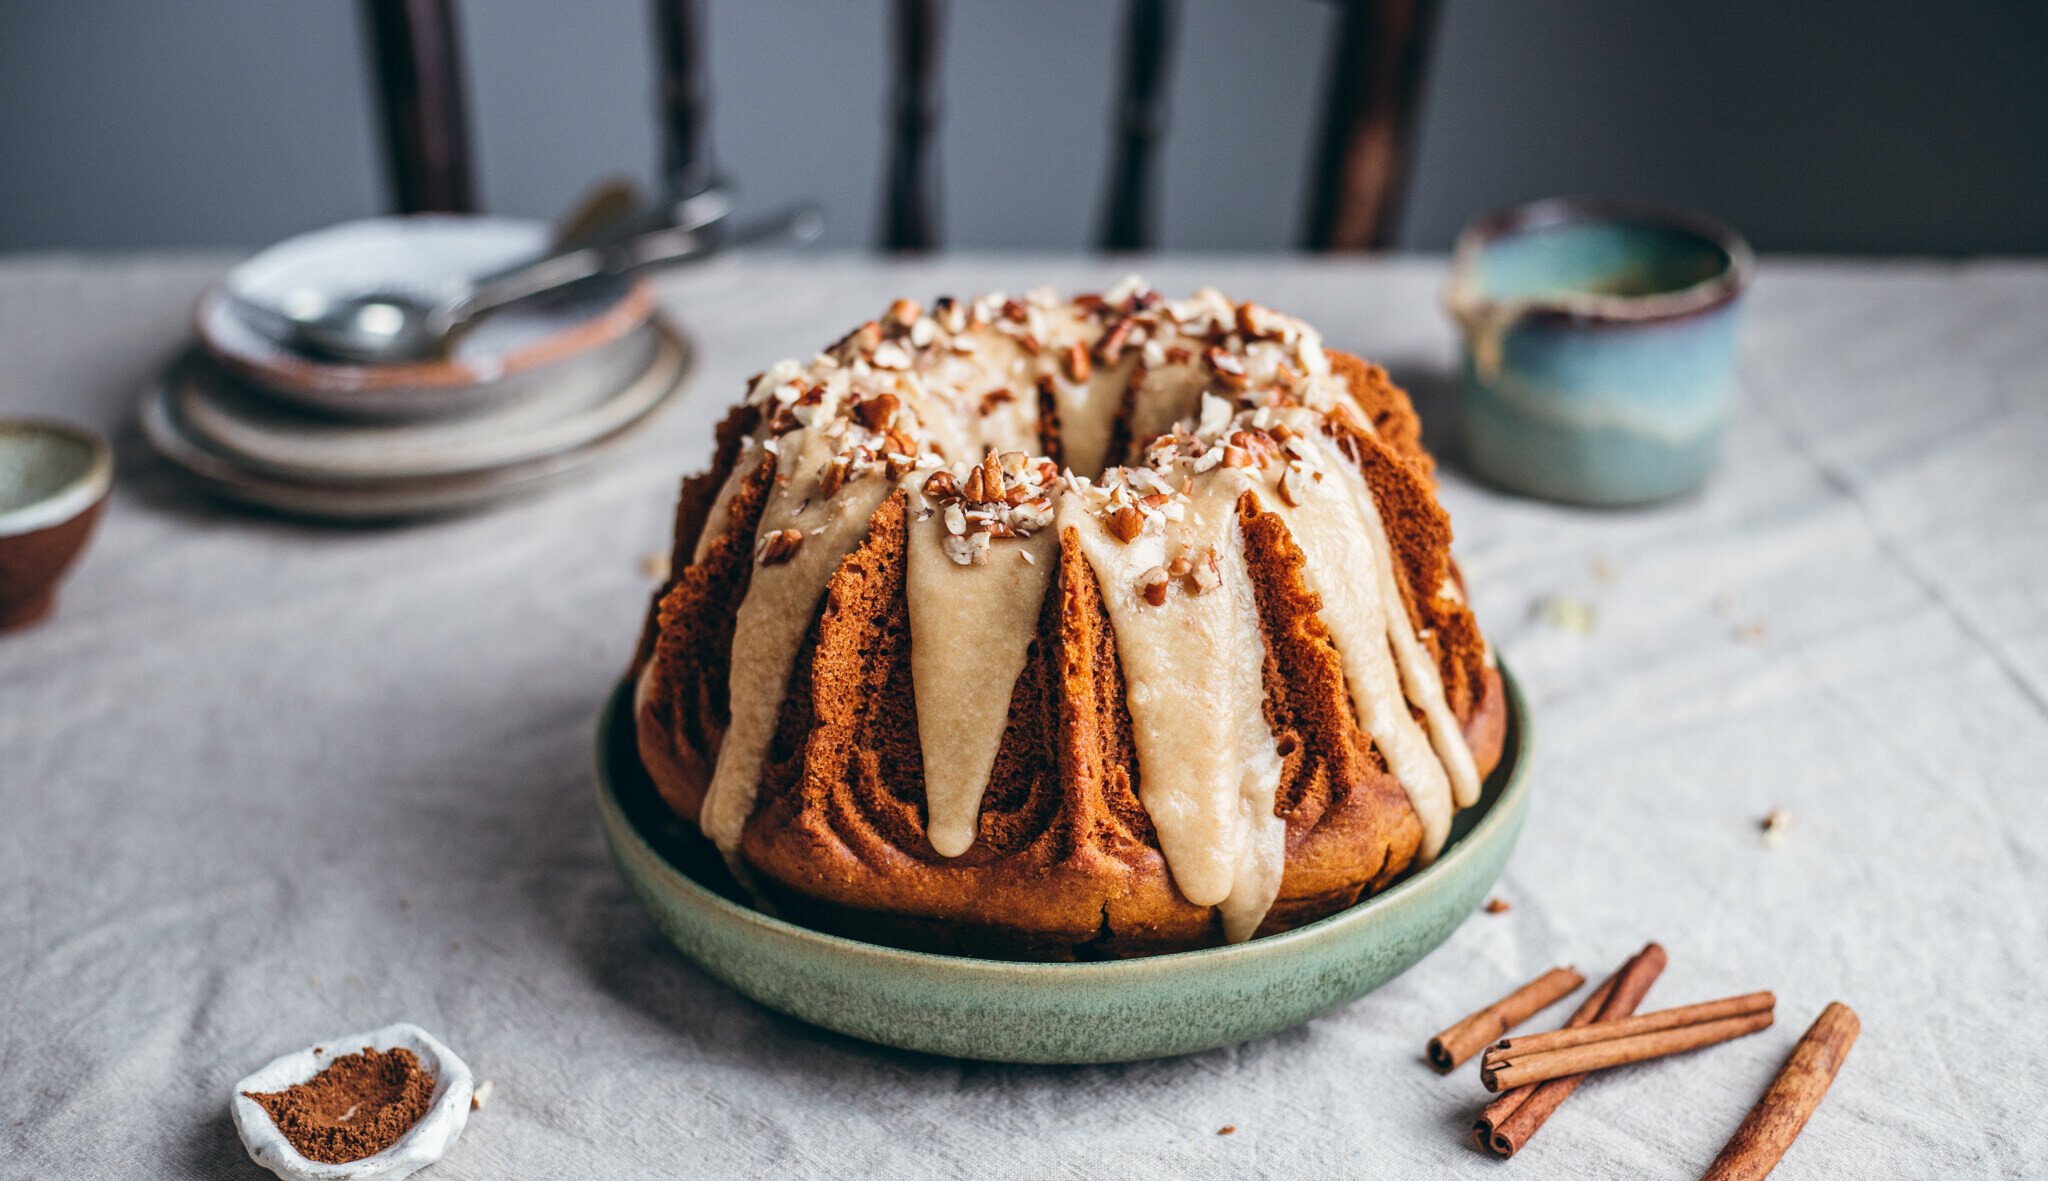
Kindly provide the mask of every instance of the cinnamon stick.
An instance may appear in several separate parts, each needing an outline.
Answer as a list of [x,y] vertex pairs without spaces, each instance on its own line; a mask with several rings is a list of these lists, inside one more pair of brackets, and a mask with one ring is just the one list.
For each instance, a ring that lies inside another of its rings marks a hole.
[[1606,1022],[1600,1022],[1503,1040],[1487,1051],[1487,1058],[1514,1059],[1533,1054],[1732,1017],[1739,1017],[1772,1010],[1776,1000],[1768,990],[1653,1012]]
[[[1474,1134],[1475,1144],[1483,1151],[1495,1151],[1491,1143],[1495,1128],[1524,1103],[1537,1088],[1532,1085],[1505,1092],[1488,1106],[1475,1121]],[[1601,982],[1573,1013],[1566,1023],[1567,1028],[1580,1027],[1593,1023],[1602,1007],[1611,995],[1620,974],[1620,969]],[[1501,1155],[1511,1155],[1511,1150],[1504,1150]]]
[[1586,1073],[1701,1048],[1757,1032],[1772,1025],[1773,1013],[1765,1011],[1536,1053],[1510,1060],[1492,1060],[1482,1072],[1482,1083],[1492,1091]]
[[[1516,1154],[1587,1076],[1581,1073],[1533,1085],[1518,1097],[1514,1091],[1504,1094],[1480,1115],[1477,1126],[1485,1132],[1484,1147],[1503,1158]],[[1652,942],[1623,966],[1612,980],[1613,987],[1592,1020],[1613,1020],[1632,1015],[1668,960],[1663,947]]]
[[1557,967],[1546,972],[1497,1001],[1465,1017],[1431,1039],[1427,1047],[1427,1056],[1432,1066],[1440,1072],[1447,1073],[1536,1013],[1554,1003],[1584,983],[1584,976],[1569,967]]
[[1860,1022],[1853,1010],[1838,1002],[1830,1003],[1795,1047],[1787,1062],[1704,1175],[1702,1181],[1760,1181],[1772,1171],[1822,1099],[1860,1032]]

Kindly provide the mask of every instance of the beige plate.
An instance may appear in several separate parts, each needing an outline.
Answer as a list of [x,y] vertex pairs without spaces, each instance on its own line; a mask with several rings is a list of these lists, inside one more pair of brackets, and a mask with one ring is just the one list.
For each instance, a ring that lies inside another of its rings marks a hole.
[[496,469],[566,451],[608,436],[641,418],[669,392],[660,380],[646,380],[662,346],[661,330],[651,323],[582,361],[575,373],[564,372],[550,390],[452,418],[377,423],[307,415],[243,384],[196,350],[168,374],[170,406],[188,437],[254,473],[295,481],[326,482],[435,478]]
[[156,452],[212,493],[243,504],[303,517],[362,522],[394,520],[467,510],[544,490],[580,473],[644,427],[675,395],[692,366],[693,352],[678,330],[663,324],[654,357],[635,385],[653,391],[642,413],[605,435],[522,462],[448,475],[344,480],[289,478],[253,470],[247,461],[200,440],[178,413],[169,380],[158,380],[145,394],[139,413],[142,430]]

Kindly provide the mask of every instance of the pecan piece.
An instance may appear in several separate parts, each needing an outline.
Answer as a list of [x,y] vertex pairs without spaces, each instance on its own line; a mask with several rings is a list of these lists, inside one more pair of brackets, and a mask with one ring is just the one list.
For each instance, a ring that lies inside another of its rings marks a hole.
[[1069,380],[1076,383],[1082,383],[1089,380],[1092,370],[1089,354],[1085,346],[1076,340],[1069,348],[1064,359],[1064,369]]
[[885,318],[890,325],[906,331],[922,317],[922,307],[917,301],[906,298],[901,298],[892,303]]
[[881,393],[856,403],[855,412],[861,424],[871,431],[881,432],[887,429],[893,421],[900,406],[900,400],[895,394]]
[[1289,506],[1299,506],[1306,501],[1306,482],[1300,469],[1290,465],[1282,474],[1278,483],[1278,491],[1281,499]]
[[1133,318],[1125,316],[1106,332],[1096,345],[1096,357],[1106,364],[1113,364],[1121,358],[1133,326]]
[[1154,566],[1140,575],[1137,581],[1137,588],[1144,601],[1153,606],[1163,606],[1166,600],[1171,579],[1166,568]]
[[845,455],[841,455],[834,458],[826,467],[820,476],[817,487],[818,495],[822,498],[831,498],[843,487],[851,467],[851,458]]
[[984,495],[970,498],[980,501],[1000,501],[1005,498],[1006,486],[1002,461],[994,451],[985,453],[980,469]]
[[761,565],[768,566],[784,563],[793,558],[803,543],[804,535],[799,529],[787,528],[769,533],[762,538],[759,548],[758,560]]

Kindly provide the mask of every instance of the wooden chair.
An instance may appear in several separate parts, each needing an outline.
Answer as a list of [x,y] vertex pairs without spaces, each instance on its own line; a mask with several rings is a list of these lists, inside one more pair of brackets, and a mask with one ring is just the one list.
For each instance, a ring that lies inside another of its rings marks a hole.
[[[1404,186],[1415,109],[1439,0],[1336,0],[1342,8],[1337,39],[1329,51],[1327,91],[1311,185],[1305,248],[1322,251],[1382,250],[1392,239]],[[387,157],[398,210],[474,212],[477,202],[453,0],[363,0],[375,60]],[[881,245],[892,252],[924,251],[939,246],[939,200],[933,148],[940,115],[938,72],[946,0],[891,0],[894,61]],[[1127,0],[1108,194],[1098,241],[1104,251],[1142,251],[1156,244],[1156,154],[1165,130],[1165,98],[1178,0]],[[695,0],[653,0],[660,72],[664,175],[674,195],[695,192],[713,182],[700,4]]]

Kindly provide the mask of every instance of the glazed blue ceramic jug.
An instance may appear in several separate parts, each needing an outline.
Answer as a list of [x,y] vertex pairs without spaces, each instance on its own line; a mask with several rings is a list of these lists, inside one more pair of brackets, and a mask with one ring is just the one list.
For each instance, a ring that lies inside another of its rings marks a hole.
[[1737,389],[1735,327],[1738,304],[1754,266],[1749,246],[1727,226],[1703,217],[1589,200],[1550,200],[1489,214],[1472,222],[1458,239],[1447,303],[1465,338],[1459,401],[1465,452],[1480,476],[1514,491],[1574,503],[1615,507],[1661,500],[1698,487],[1711,470]]

